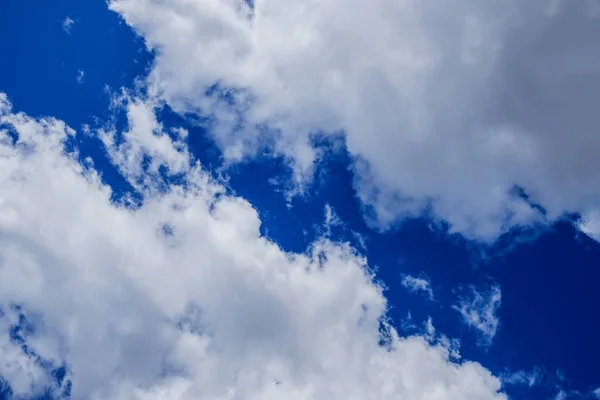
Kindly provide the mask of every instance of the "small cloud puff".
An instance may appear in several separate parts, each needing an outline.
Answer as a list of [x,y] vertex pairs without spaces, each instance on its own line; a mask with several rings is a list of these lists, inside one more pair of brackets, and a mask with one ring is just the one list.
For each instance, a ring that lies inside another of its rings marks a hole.
[[84,82],[84,72],[83,70],[79,70],[77,71],[76,80],[78,84],[83,84]]
[[63,31],[67,33],[67,34],[71,34],[71,30],[73,25],[75,24],[75,19],[74,21],[71,17],[67,16],[63,21],[62,23],[62,27]]

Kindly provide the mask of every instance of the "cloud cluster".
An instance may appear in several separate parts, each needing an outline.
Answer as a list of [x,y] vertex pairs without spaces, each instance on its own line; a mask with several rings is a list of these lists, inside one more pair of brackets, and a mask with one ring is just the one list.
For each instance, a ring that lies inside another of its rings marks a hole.
[[[384,229],[404,217],[419,215],[426,209],[434,218],[448,222],[452,230],[480,240],[491,240],[513,227],[554,221],[566,212],[582,212],[584,231],[593,236],[598,225],[594,222],[600,206],[600,157],[599,113],[594,109],[600,100],[600,60],[594,39],[600,34],[600,3],[596,0],[522,2],[516,0],[483,2],[472,0],[432,1],[397,0],[351,1],[255,0],[252,6],[242,0],[172,0],[111,0],[109,5],[145,38],[148,47],[156,51],[154,66],[148,78],[149,87],[179,111],[196,113],[213,118],[212,133],[230,161],[257,154],[264,146],[272,146],[276,154],[286,157],[294,169],[297,184],[311,178],[313,162],[320,155],[311,145],[311,135],[344,131],[349,152],[355,157],[356,187],[362,202],[374,210],[373,223]],[[540,204],[545,212],[531,205]]]
[[[0,326],[0,373],[19,396],[47,390],[59,393],[69,381],[73,399],[368,399],[442,399],[503,400],[500,381],[478,363],[452,360],[448,346],[420,336],[400,337],[385,321],[386,301],[379,286],[374,283],[365,260],[347,245],[318,239],[305,254],[287,253],[259,234],[260,221],[255,210],[244,199],[226,194],[224,188],[208,176],[171,131],[157,121],[153,103],[125,96],[118,102],[128,115],[129,126],[123,134],[107,126],[99,135],[115,165],[143,198],[138,207],[111,201],[111,187],[103,184],[90,159],[81,164],[70,143],[77,133],[53,118],[36,119],[13,111],[5,95],[0,97],[0,304],[4,314]],[[64,378],[59,382],[47,369],[62,367]],[[15,339],[15,326],[29,326]]]

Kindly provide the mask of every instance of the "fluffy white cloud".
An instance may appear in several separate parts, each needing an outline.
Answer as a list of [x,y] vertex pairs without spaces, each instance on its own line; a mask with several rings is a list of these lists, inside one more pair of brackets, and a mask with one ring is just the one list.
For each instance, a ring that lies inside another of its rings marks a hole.
[[434,296],[430,281],[425,277],[414,277],[410,275],[406,275],[402,280],[402,285],[412,292],[418,292],[420,291],[425,293],[430,300],[433,300]]
[[498,329],[500,323],[496,314],[501,304],[501,289],[497,286],[493,286],[487,291],[477,291],[474,286],[469,286],[467,294],[462,296],[461,300],[453,308],[461,314],[466,324],[471,328],[475,329],[480,336],[483,345],[490,345]]
[[[66,364],[74,399],[393,399],[504,399],[499,380],[478,363],[452,360],[449,346],[420,336],[400,337],[390,326],[386,345],[382,345],[380,331],[387,306],[380,287],[375,284],[363,258],[346,245],[318,239],[305,254],[287,253],[259,234],[260,221],[253,207],[241,198],[230,196],[191,159],[186,149],[155,120],[154,104],[125,96],[120,103],[129,117],[129,129],[121,135],[108,128],[99,133],[111,158],[129,181],[143,193],[142,205],[135,208],[111,202],[111,188],[103,184],[90,163],[81,166],[75,154],[66,152],[64,143],[77,133],[53,118],[35,119],[13,111],[5,96],[0,94],[0,303],[6,311],[15,303],[34,325],[24,338],[29,354],[7,335],[13,320],[0,318],[0,372],[17,393],[28,393],[52,380],[36,360],[40,358],[56,366]],[[161,176],[176,176],[178,184],[160,183]]]
[[[111,0],[109,5],[137,30],[157,54],[149,79],[150,87],[178,110],[211,115],[216,119],[212,131],[228,159],[235,160],[254,153],[267,143],[274,143],[275,152],[290,159],[299,183],[311,175],[313,162],[319,156],[310,143],[310,133],[345,131],[348,150],[356,157],[357,189],[361,200],[375,210],[377,226],[386,227],[403,217],[430,210],[435,218],[449,222],[453,230],[479,239],[490,240],[514,226],[552,221],[567,212],[596,213],[600,206],[599,135],[600,114],[594,109],[600,100],[600,62],[594,38],[600,36],[599,1],[494,1],[456,0],[452,1],[376,0],[367,2],[334,0],[324,1],[256,0],[251,8],[242,0]],[[525,189],[533,202],[541,204],[548,212],[543,216],[513,191],[515,184]],[[227,92],[215,90],[215,83]]]

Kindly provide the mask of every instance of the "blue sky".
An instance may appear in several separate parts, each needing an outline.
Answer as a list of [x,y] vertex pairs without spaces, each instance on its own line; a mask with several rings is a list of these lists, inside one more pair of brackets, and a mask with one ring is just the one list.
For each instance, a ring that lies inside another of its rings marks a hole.
[[[590,115],[600,72],[587,47],[596,15],[590,7],[547,6],[555,21],[528,7],[516,10],[533,28],[505,23],[500,29],[491,14],[515,20],[503,6],[483,7],[461,0],[457,20],[470,12],[474,17],[465,24],[484,45],[460,63],[450,56],[456,27],[429,4],[414,20],[391,11],[391,26],[404,24],[414,30],[389,33],[392,48],[410,55],[411,68],[390,61],[377,28],[390,22],[381,12],[392,3],[380,0],[363,10],[365,26],[348,24],[356,15],[311,2],[303,8],[292,2],[287,12],[267,0],[246,10],[256,22],[249,45],[230,5],[211,7],[208,1],[163,3],[145,0],[96,1],[59,0],[55,2],[5,1],[0,6],[0,89],[13,105],[2,125],[17,138],[11,148],[20,153],[29,140],[15,115],[21,112],[29,118],[54,117],[78,132],[65,140],[65,151],[77,150],[74,163],[91,167],[112,193],[101,206],[111,210],[126,203],[140,225],[131,245],[105,260],[129,260],[139,273],[81,273],[89,259],[111,253],[111,248],[78,246],[75,253],[41,236],[48,229],[78,243],[68,232],[95,224],[93,214],[78,227],[69,225],[68,202],[76,209],[88,198],[59,179],[46,178],[25,155],[12,172],[1,176],[0,198],[11,204],[40,190],[31,207],[51,213],[64,196],[67,214],[54,217],[15,206],[18,226],[1,216],[0,240],[7,255],[16,236],[43,252],[27,280],[18,274],[25,266],[4,255],[0,259],[3,283],[0,358],[7,360],[1,372],[3,398],[212,398],[233,389],[237,398],[331,398],[312,377],[321,375],[333,388],[361,375],[353,369],[313,370],[304,359],[277,353],[288,337],[278,329],[230,328],[228,315],[249,315],[273,328],[288,320],[301,332],[316,332],[338,320],[327,316],[313,326],[294,313],[246,309],[202,295],[180,301],[210,317],[190,332],[209,332],[231,351],[214,354],[223,370],[239,368],[239,376],[211,392],[202,388],[202,372],[187,370],[205,359],[169,361],[171,341],[113,334],[128,326],[118,307],[144,316],[148,306],[173,297],[142,295],[154,271],[132,249],[151,247],[141,221],[172,187],[193,187],[189,158],[201,162],[204,176],[224,191],[209,202],[246,200],[257,212],[261,236],[290,254],[307,254],[322,237],[334,244],[324,259],[336,259],[336,248],[346,242],[355,249],[352,257],[364,256],[388,303],[386,316],[400,337],[422,338],[431,348],[458,349],[461,357],[447,360],[437,370],[474,361],[497,378],[502,388],[469,392],[461,386],[438,397],[426,391],[449,377],[403,378],[422,388],[397,387],[398,398],[431,399],[438,398],[599,399],[600,324],[597,320],[600,249],[594,224],[598,197],[593,159],[598,149],[595,115]],[[198,262],[233,264],[264,256],[235,234],[215,256],[210,248],[195,254],[185,246],[154,255],[168,267],[162,279],[169,283],[185,253]],[[275,393],[241,379],[247,361],[238,354],[257,350],[290,367],[279,384],[290,392]],[[53,292],[65,278],[65,296],[85,295],[89,279],[109,282],[94,288],[84,308],[61,308],[64,300]],[[262,305],[258,287],[230,285],[226,298]],[[229,221],[243,235],[254,219],[244,207],[243,216],[206,217],[210,227]],[[228,277],[216,271],[190,273],[207,294]],[[186,228],[172,221],[164,236],[185,243],[199,238],[185,237]],[[143,140],[143,110],[149,110],[161,127]],[[12,177],[21,170],[50,186],[18,186]],[[148,311],[136,334],[152,337],[156,315]],[[156,370],[135,370],[151,352],[163,354]],[[94,343],[115,357],[92,368]],[[300,296],[291,310],[318,310],[320,305]],[[492,151],[468,132],[502,132],[490,139]],[[276,289],[286,301],[295,302],[293,275],[289,286]],[[422,368],[418,363],[412,367],[398,364],[388,376]],[[338,10],[342,22],[322,25],[321,20]],[[189,379],[189,392],[177,392],[177,377]],[[363,336],[348,333],[339,342],[362,343]],[[85,322],[95,312],[106,333]],[[514,193],[514,185],[524,188],[519,195],[497,194],[498,186]],[[371,394],[377,378],[354,390]],[[497,42],[509,49],[493,57],[488,54]],[[150,143],[160,135],[177,150]],[[311,396],[297,389],[308,381],[316,389]],[[72,277],[68,267],[54,270],[55,259],[74,266]],[[304,333],[298,346],[313,346],[310,333]],[[304,18],[289,35],[281,27]],[[513,35],[521,32],[524,44],[512,45]],[[501,77],[500,87],[491,81],[489,70]],[[424,50],[440,48],[438,59]],[[431,26],[447,27],[450,33],[442,34]],[[334,284],[314,277],[316,286]],[[566,55],[572,63],[551,62]],[[344,301],[335,315],[346,314]],[[73,332],[65,321],[80,327]],[[174,128],[186,129],[181,138]]]

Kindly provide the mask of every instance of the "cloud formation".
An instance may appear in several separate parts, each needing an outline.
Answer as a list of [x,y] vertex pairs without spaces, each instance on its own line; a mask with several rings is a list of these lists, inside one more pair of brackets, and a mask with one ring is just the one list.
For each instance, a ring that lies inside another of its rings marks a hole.
[[71,31],[72,27],[75,23],[75,21],[71,18],[68,16],[63,20],[62,24],[62,28],[65,33],[70,34],[71,34]]
[[402,285],[410,291],[414,293],[415,292],[424,292],[429,300],[433,300],[434,296],[430,281],[425,277],[414,277],[410,275],[406,275],[402,280]]
[[[311,135],[344,132],[348,149],[355,159],[356,187],[361,201],[375,212],[371,222],[384,229],[402,218],[429,212],[434,219],[448,222],[452,230],[480,240],[491,240],[515,226],[550,223],[570,211],[584,214],[583,231],[593,236],[599,224],[594,222],[600,206],[599,137],[600,114],[594,109],[600,100],[600,62],[594,38],[600,36],[600,4],[597,0],[524,2],[515,0],[483,2],[471,0],[444,1],[378,0],[368,2],[335,0],[329,1],[255,0],[252,7],[242,0],[210,1],[110,0],[110,8],[120,14],[146,41],[148,47],[156,51],[156,59],[148,80],[151,90],[169,102],[176,110],[212,116],[214,138],[230,161],[255,155],[265,146],[272,146],[275,154],[286,157],[294,169],[297,184],[310,180],[313,164],[319,153],[311,146]],[[540,204],[545,212],[531,205]]]
[[[399,337],[393,327],[385,326],[386,301],[379,286],[374,283],[365,259],[348,246],[320,238],[305,254],[287,253],[259,234],[260,221],[256,211],[244,199],[226,194],[225,188],[213,180],[190,155],[175,133],[156,120],[155,103],[126,95],[115,101],[128,115],[128,127],[123,134],[108,125],[98,134],[114,164],[143,198],[139,205],[111,201],[112,188],[102,183],[91,159],[81,163],[69,144],[77,133],[54,118],[35,119],[13,111],[5,95],[0,95],[0,290],[0,306],[7,317],[0,319],[0,373],[17,394],[27,394],[47,388],[61,392],[70,381],[72,399],[352,399],[379,398],[503,400],[500,381],[478,363],[452,360],[448,346],[420,336]],[[64,366],[64,379],[58,388],[48,369]],[[31,325],[18,339],[14,339],[15,326]]]
[[458,303],[452,307],[460,313],[464,321],[470,328],[475,329],[479,336],[483,345],[490,345],[497,332],[500,322],[496,314],[501,304],[501,289],[497,286],[493,286],[487,291],[479,291],[473,286],[467,288],[467,294],[463,295]]

